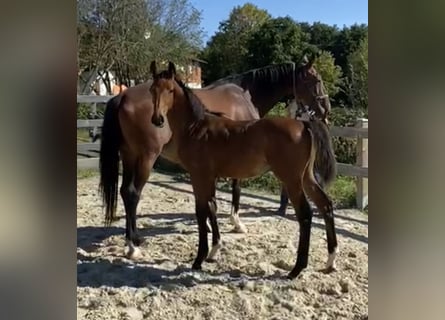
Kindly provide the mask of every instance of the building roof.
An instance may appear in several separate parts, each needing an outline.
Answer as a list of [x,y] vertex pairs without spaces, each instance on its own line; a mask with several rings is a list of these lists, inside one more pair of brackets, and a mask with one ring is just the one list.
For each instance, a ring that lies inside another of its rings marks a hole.
[[190,60],[194,61],[206,64],[208,64],[208,62],[197,58],[193,58]]

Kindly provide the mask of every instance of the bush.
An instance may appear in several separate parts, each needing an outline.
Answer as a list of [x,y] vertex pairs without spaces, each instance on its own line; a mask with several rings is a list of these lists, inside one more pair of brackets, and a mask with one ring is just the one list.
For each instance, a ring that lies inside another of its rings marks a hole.
[[89,119],[90,111],[90,104],[86,104],[82,103],[77,105],[77,119],[81,120],[80,119],[84,120]]
[[[79,103],[77,107],[77,119],[81,120],[92,119],[93,119],[91,112],[91,104],[89,103]],[[96,106],[96,112],[97,114],[95,118],[99,119],[103,119],[105,108],[106,105],[102,103],[97,103]]]
[[[358,109],[336,108],[332,108],[329,118],[330,123],[334,126],[345,127],[351,127],[355,126],[358,118],[368,117],[365,111]],[[336,156],[338,162],[342,163],[355,164],[356,160],[356,151],[357,139],[351,138],[333,137],[333,143]]]

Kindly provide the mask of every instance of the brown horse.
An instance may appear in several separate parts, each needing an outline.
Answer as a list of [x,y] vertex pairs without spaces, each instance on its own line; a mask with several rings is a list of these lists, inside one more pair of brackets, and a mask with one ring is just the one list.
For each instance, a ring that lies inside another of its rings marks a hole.
[[[313,174],[313,168],[316,156],[320,146],[330,147],[329,141],[314,142],[320,135],[314,134],[315,131],[328,131],[327,126],[321,121],[312,121],[306,122],[279,117],[245,121],[236,121],[207,112],[204,105],[197,96],[180,81],[175,78],[175,66],[170,62],[168,70],[157,73],[154,60],[150,67],[154,80],[150,89],[153,98],[154,110],[151,121],[156,126],[162,128],[168,122],[172,131],[172,139],[177,147],[178,158],[182,166],[190,173],[195,199],[195,205],[199,231],[199,244],[197,256],[192,266],[193,269],[200,269],[204,259],[212,263],[221,245],[216,212],[215,186],[217,177],[228,177],[242,179],[258,176],[270,169],[286,187],[298,219],[300,229],[297,262],[287,277],[296,278],[302,270],[307,267],[312,217],[312,211],[306,198],[306,194],[313,201],[325,220],[329,255],[326,267],[328,271],[333,270],[337,245],[332,202],[316,181]],[[209,217],[212,230],[212,249],[209,255],[206,222]],[[335,158],[330,158],[328,168],[335,162]]]
[[[178,163],[176,148],[171,140],[171,131],[167,125],[160,129],[155,129],[150,120],[153,110],[152,98],[149,90],[151,81],[126,89],[126,90],[108,101],[105,113],[101,136],[100,165],[100,187],[105,207],[106,222],[110,223],[116,219],[115,215],[119,189],[118,185],[119,157],[122,161],[123,177],[120,193],[124,203],[126,218],[126,241],[129,247],[128,255],[132,257],[137,255],[137,248],[141,241],[137,234],[136,221],[136,213],[139,197],[155,162],[159,155],[173,162]],[[281,64],[253,70],[231,77],[234,84],[226,79],[202,89],[193,90],[211,111],[220,112],[233,120],[251,120],[267,113],[284,96],[295,94],[300,100],[310,100],[312,108],[329,108],[329,99],[321,99],[325,93],[322,80],[313,67],[315,56],[304,65],[296,68],[294,63]],[[240,193],[240,183],[238,179],[232,179],[232,201],[231,220],[237,232],[246,231],[238,216]],[[324,159],[331,155],[319,153],[315,165],[315,170],[321,178],[319,183],[328,184],[335,176],[334,170],[325,170]],[[284,213],[287,203],[287,198],[283,191],[279,212]],[[258,103],[257,109],[252,105],[250,97]],[[236,83],[243,85],[243,90]]]
[[297,66],[295,63],[291,62],[276,64],[260,68],[249,70],[240,74],[231,75],[227,77],[216,80],[205,88],[213,88],[228,83],[234,83],[250,93],[252,102],[259,111],[260,117],[264,116],[279,102],[285,102],[293,98],[300,104],[307,105],[315,115],[315,118],[326,121],[331,109],[329,97],[324,86],[323,80],[316,70],[313,65],[319,54],[313,54],[310,59],[304,58],[304,62]]
[[[299,109],[303,109],[299,113],[304,110],[303,106],[308,108],[311,114],[314,115],[309,118],[322,120],[327,124],[328,120],[327,118],[331,109],[330,101],[322,79],[313,65],[320,53],[314,54],[309,59],[305,56],[299,66],[292,62],[277,64],[251,70],[241,73],[222,78],[210,84],[207,88],[212,88],[229,83],[235,84],[241,87],[250,94],[252,102],[258,110],[260,117],[264,117],[278,102],[286,102],[289,109],[291,109],[287,101],[293,98]],[[323,189],[330,184],[334,179],[336,175],[336,168],[323,169],[319,164],[323,164],[325,159],[334,155],[329,153],[331,149],[325,149],[319,155],[314,167],[316,175],[317,181]],[[238,219],[238,208],[240,195],[239,184],[237,180],[234,180],[233,189],[234,217]],[[280,206],[276,213],[284,217],[289,201],[285,188],[282,188],[280,200]]]

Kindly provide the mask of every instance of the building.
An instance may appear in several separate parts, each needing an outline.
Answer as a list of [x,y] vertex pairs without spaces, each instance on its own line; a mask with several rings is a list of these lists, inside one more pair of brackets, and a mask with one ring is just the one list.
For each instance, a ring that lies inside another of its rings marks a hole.
[[[103,79],[98,72],[85,72],[78,76],[78,94],[95,95],[108,95],[110,94],[115,95],[128,88],[123,85],[119,85],[117,80],[112,72],[108,71],[106,75],[110,82],[111,92],[108,92],[107,87]],[[177,66],[178,70],[183,74],[184,83],[191,88],[202,88],[201,67],[202,64],[207,64],[207,62],[199,59],[191,59],[189,63],[185,66]],[[134,79],[131,82],[131,86],[135,85]]]
[[183,71],[185,72],[185,77],[184,81],[187,86],[191,88],[201,88],[202,86],[202,81],[201,72],[202,68],[201,65],[203,64],[207,64],[207,62],[203,60],[197,59],[191,59],[191,61]]

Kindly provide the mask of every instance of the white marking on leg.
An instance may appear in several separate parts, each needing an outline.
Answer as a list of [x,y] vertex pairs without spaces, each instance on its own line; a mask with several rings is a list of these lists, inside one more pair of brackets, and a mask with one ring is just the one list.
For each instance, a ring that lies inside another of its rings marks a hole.
[[221,244],[219,243],[215,245],[213,245],[211,250],[209,254],[207,259],[213,259],[215,255],[216,255],[218,251],[221,247]]
[[129,259],[135,259],[140,257],[141,255],[141,250],[130,241],[127,241],[126,246],[127,244],[128,248],[126,255]]
[[239,214],[237,213],[232,212],[231,216],[230,217],[231,222],[234,226],[234,232],[241,233],[247,233],[247,229],[243,223],[241,223],[239,216]]
[[206,223],[209,230],[212,230],[213,233],[213,231],[211,227],[210,221],[207,219],[206,218]]
[[326,269],[335,269],[335,259],[338,252],[338,247],[336,247],[333,252],[328,255],[328,259],[326,265]]

